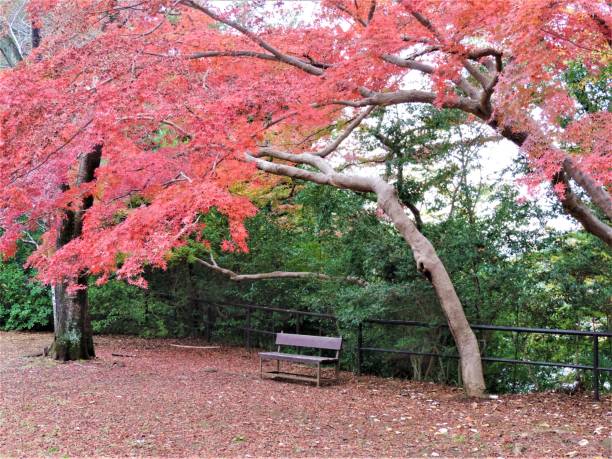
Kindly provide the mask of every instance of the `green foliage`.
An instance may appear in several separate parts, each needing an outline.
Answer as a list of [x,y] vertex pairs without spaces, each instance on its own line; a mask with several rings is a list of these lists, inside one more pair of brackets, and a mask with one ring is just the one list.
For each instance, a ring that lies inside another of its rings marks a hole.
[[586,66],[581,62],[575,62],[569,64],[563,78],[570,90],[570,92],[578,102],[584,112],[591,113],[602,111],[608,111],[612,110],[612,94],[609,89],[612,82],[612,63],[602,69],[601,73],[597,74],[592,74]]
[[[416,271],[412,253],[397,231],[376,213],[372,196],[298,182],[286,182],[255,197],[261,211],[247,223],[250,253],[224,252],[218,248],[229,235],[227,218],[214,211],[200,217],[206,226],[202,234],[174,252],[168,270],[147,272],[149,289],[141,290],[114,280],[100,287],[91,285],[89,297],[93,326],[96,333],[125,333],[146,336],[199,336],[243,346],[247,323],[252,330],[279,331],[345,336],[343,366],[352,370],[358,324],[368,318],[411,320],[441,325],[445,322],[430,282]],[[387,158],[386,177],[396,185],[401,200],[422,212],[422,232],[430,239],[447,268],[471,322],[534,327],[609,330],[612,313],[612,261],[609,249],[595,238],[581,231],[559,233],[547,226],[558,210],[531,203],[519,203],[514,189],[501,183],[477,183],[469,177],[479,166],[479,156],[470,145],[460,142],[462,134],[455,126],[459,116],[455,111],[426,109],[411,113],[407,127],[395,113],[379,112],[380,124],[360,134],[362,143],[373,150],[385,135],[393,153]],[[585,339],[492,332],[477,333],[483,354],[499,357],[589,364],[592,342]],[[30,275],[16,262],[0,265],[0,328],[44,327],[50,320],[49,291],[29,280]],[[413,327],[366,324],[363,337],[365,346],[411,350],[425,354],[456,355],[453,339],[446,327]],[[459,384],[457,359],[440,359],[425,355],[364,354],[363,369],[374,373]],[[521,391],[553,387],[576,374],[551,368],[486,364],[487,382],[491,391]],[[282,279],[237,283],[197,262],[197,258],[208,261],[212,251],[217,264],[240,274],[279,270],[316,272],[339,277],[334,281]],[[228,301],[336,315],[337,321],[312,316],[300,318],[279,312],[253,311],[250,315],[240,306],[215,307],[214,303]],[[600,103],[579,65],[571,68],[567,83],[588,92],[588,100]],[[162,128],[151,142],[158,148],[183,140]],[[252,345],[265,348],[272,345],[271,335],[251,332]],[[612,367],[610,341],[601,343],[601,365]],[[368,282],[358,286],[341,279],[350,275]],[[148,204],[139,197],[130,202],[132,208]],[[602,380],[610,381],[610,374],[602,374]],[[590,374],[581,376],[588,385]]]
[[[23,268],[25,261],[31,252],[32,246],[25,244],[20,244],[16,255],[13,259],[0,263],[0,330],[49,330],[52,326],[52,310],[50,289],[34,280],[35,271]],[[34,233],[33,238],[38,236]]]

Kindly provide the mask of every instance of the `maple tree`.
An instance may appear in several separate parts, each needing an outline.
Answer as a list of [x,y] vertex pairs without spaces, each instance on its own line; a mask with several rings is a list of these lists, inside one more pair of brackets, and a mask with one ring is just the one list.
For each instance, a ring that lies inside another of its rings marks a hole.
[[[605,1],[580,0],[452,1],[439,0],[387,1],[325,1],[315,7],[306,24],[286,25],[295,12],[273,14],[257,3],[238,4],[222,12],[204,1],[31,0],[30,11],[36,21],[46,25],[43,42],[26,62],[0,76],[0,176],[1,228],[0,251],[11,255],[20,236],[42,221],[48,226],[41,245],[29,260],[44,280],[76,295],[86,274],[105,282],[112,274],[143,286],[143,266],[165,267],[169,251],[203,229],[199,215],[215,208],[229,219],[231,239],[222,242],[222,250],[248,250],[244,219],[256,213],[248,198],[232,191],[237,183],[246,182],[253,186],[271,182],[256,170],[377,195],[378,205],[411,247],[418,269],[432,282],[460,351],[464,385],[469,395],[479,395],[485,390],[478,346],[444,265],[429,242],[410,219],[391,184],[374,175],[367,176],[335,170],[333,161],[345,140],[369,117],[376,106],[418,103],[458,109],[520,146],[530,165],[529,184],[552,183],[561,205],[588,231],[612,245],[612,230],[606,222],[612,215],[607,131],[611,120],[609,112],[579,114],[560,76],[571,61],[580,61],[595,75],[610,64],[610,10]],[[75,214],[78,231],[62,239],[62,223]],[[97,145],[101,148],[100,164],[84,169]],[[584,203],[574,191],[578,186],[597,210]],[[83,325],[75,325],[79,335],[88,334]]]

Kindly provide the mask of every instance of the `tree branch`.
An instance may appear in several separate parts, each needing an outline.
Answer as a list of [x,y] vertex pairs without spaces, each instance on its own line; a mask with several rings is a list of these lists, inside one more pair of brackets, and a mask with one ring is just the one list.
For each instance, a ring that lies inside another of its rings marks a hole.
[[394,55],[388,54],[384,54],[380,57],[385,61],[398,66],[415,70],[419,71],[426,74],[431,74],[435,71],[435,67],[429,64],[412,59],[408,58],[402,58]]
[[374,106],[369,106],[365,111],[355,118],[352,121],[347,127],[344,132],[340,135],[332,142],[320,151],[314,153],[314,155],[324,158],[337,149],[340,145],[361,123],[376,107]]
[[[339,10],[343,12],[349,16],[364,27],[367,27],[368,23],[357,15],[356,13],[354,14],[348,9],[343,6],[343,5],[339,3],[335,3],[334,6]],[[374,6],[375,8],[375,3]]]
[[581,223],[586,230],[599,238],[603,241],[610,247],[612,247],[612,228],[599,220],[591,211],[573,192],[569,181],[564,170],[558,172],[553,180],[553,184],[562,182],[565,188],[563,197],[559,197],[564,210],[571,215]]
[[197,262],[208,268],[226,276],[231,280],[236,282],[265,280],[276,279],[316,279],[328,281],[336,280],[340,280],[363,286],[367,286],[367,281],[354,276],[331,276],[326,274],[313,272],[308,272],[274,271],[265,273],[247,274],[239,274],[233,271],[218,265],[211,254],[211,263],[195,256]]
[[[362,107],[370,105],[383,106],[394,105],[406,103],[417,103],[434,104],[436,100],[436,94],[430,91],[416,90],[400,90],[393,92],[383,93],[371,91],[365,88],[361,88],[360,91],[364,98],[359,100],[333,100],[328,103],[356,107]],[[445,108],[457,108],[480,117],[483,115],[478,102],[468,98],[458,96],[456,99],[444,101],[442,105]]]
[[308,63],[295,58],[284,53],[269,44],[254,33],[242,25],[234,21],[222,17],[207,7],[199,4],[194,0],[182,0],[181,3],[185,5],[201,12],[218,22],[222,23],[236,30],[248,38],[262,48],[269,52],[280,61],[298,68],[310,74],[317,76],[323,75],[324,70]]
[[249,57],[272,61],[276,61],[280,60],[275,56],[270,54],[256,52],[254,51],[240,50],[238,51],[210,51],[196,52],[186,56],[189,59],[211,58],[214,57]]
[[567,177],[572,179],[584,190],[595,205],[606,215],[608,219],[612,220],[612,200],[610,196],[603,187],[599,186],[593,179],[579,169],[571,157],[567,156],[562,163],[563,170]]

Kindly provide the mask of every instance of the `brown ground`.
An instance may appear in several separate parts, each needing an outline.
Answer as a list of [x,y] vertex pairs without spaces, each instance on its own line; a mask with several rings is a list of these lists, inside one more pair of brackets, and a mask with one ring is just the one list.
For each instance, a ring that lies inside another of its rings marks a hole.
[[[0,456],[260,456],[578,456],[612,456],[612,398],[596,403],[587,395],[542,394],[501,396],[496,400],[475,402],[463,399],[459,390],[433,384],[342,374],[341,384],[318,389],[307,385],[258,379],[258,355],[241,349],[199,350],[169,347],[170,341],[96,336],[97,360],[62,364],[40,357],[21,357],[38,351],[51,340],[49,334],[0,333]],[[111,353],[128,354],[135,357],[113,357]]]

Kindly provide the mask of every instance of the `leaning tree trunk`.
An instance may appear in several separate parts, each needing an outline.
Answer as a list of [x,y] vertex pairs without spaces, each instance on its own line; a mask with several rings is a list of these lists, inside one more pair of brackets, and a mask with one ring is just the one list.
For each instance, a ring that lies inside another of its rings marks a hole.
[[[482,397],[485,392],[485,386],[479,347],[475,336],[468,322],[449,275],[431,243],[418,229],[407,215],[394,187],[378,177],[354,176],[338,173],[324,158],[328,152],[327,148],[316,154],[292,154],[269,148],[261,148],[256,155],[246,154],[247,160],[255,163],[260,170],[277,175],[301,179],[324,185],[361,192],[371,192],[376,194],[379,206],[385,212],[412,250],[418,270],[426,276],[433,286],[456,343],[461,361],[461,372],[465,391],[469,397]],[[321,172],[315,172],[280,163],[268,161],[260,157],[267,156],[310,166],[316,168]]]
[[[49,355],[53,358],[64,361],[91,358],[95,356],[92,329],[89,314],[87,283],[87,276],[81,274],[75,283],[81,285],[80,289],[72,291],[68,288],[70,278],[52,287],[52,291],[54,322],[54,341],[49,351]],[[88,195],[83,197],[82,202],[73,210],[66,211],[59,233],[57,244],[58,249],[80,236],[82,232],[83,220],[85,213],[93,204],[93,196]],[[102,150],[102,146],[96,146],[91,152],[80,156],[76,183],[77,187],[84,183],[94,181],[95,171],[100,164]]]
[[414,255],[418,270],[425,275],[432,284],[434,288],[454,339],[460,356],[461,372],[464,388],[469,397],[482,397],[485,392],[485,385],[480,352],[477,340],[465,315],[462,305],[444,265],[438,256],[432,244],[416,227],[406,214],[393,186],[381,181],[375,187],[379,205],[390,219],[411,248]]

